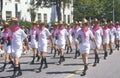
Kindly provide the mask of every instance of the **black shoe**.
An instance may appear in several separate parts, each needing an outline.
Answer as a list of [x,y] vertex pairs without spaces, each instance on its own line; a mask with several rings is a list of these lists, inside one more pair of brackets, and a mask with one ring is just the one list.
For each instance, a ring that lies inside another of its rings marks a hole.
[[4,67],[1,67],[0,72],[2,72],[6,69]]
[[110,55],[114,52],[113,51],[111,48],[110,51],[109,55]]
[[98,64],[100,60],[98,56],[97,61]]
[[108,55],[106,51],[104,54],[104,58],[106,61],[106,58]]
[[41,68],[39,68],[36,72],[36,73],[40,73],[41,72]]
[[12,65],[8,68],[14,68],[14,65]]
[[77,59],[77,56],[76,56],[72,59]]
[[65,57],[63,55],[62,57],[62,62],[66,61],[65,60]]
[[40,59],[40,56],[38,56],[37,61],[37,63]]
[[34,60],[32,60],[30,64],[34,64]]
[[61,61],[58,61],[57,65],[61,65]]
[[81,75],[81,76],[85,76],[86,74],[87,73],[83,71]]
[[88,66],[86,65],[85,64],[83,72],[84,70],[85,72],[88,70]]
[[22,71],[19,71],[16,76],[16,77],[21,76],[22,76]]
[[93,66],[94,67],[98,64],[94,63]]
[[68,54],[68,51],[65,53]]
[[0,72],[3,72],[4,71],[7,64],[6,62],[3,67],[0,68]]
[[49,68],[48,67],[48,66],[44,66],[43,69]]
[[16,76],[16,74],[19,68],[18,67],[14,67],[13,75],[9,78],[15,78]]

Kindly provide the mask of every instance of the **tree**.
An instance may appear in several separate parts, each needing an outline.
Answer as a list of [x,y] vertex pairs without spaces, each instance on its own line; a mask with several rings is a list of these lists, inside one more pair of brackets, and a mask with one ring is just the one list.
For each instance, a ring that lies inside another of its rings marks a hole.
[[[113,14],[112,9],[113,11],[113,0],[76,0],[74,3],[74,13],[73,11],[74,15],[73,13],[74,17],[74,20],[80,20],[82,18],[86,17],[87,18],[91,17],[92,18],[97,18],[101,20],[104,18],[108,20],[109,21],[113,19],[112,14]],[[120,18],[117,16],[120,16],[120,10],[119,12],[120,8],[120,1],[118,0],[114,0],[115,2],[115,8],[114,6],[115,12],[115,16],[116,20],[119,20]]]
[[58,22],[61,21],[61,17],[62,19],[61,15],[61,11],[62,1],[63,3],[63,10],[65,8],[66,4],[70,3],[71,0],[36,0],[36,6],[38,7],[42,6],[40,7],[51,7],[52,5],[56,5],[56,9],[57,13]]
[[31,6],[29,9],[29,10],[31,17],[31,21],[35,21],[36,14],[35,9],[36,9],[35,6],[35,0],[31,0],[30,4]]

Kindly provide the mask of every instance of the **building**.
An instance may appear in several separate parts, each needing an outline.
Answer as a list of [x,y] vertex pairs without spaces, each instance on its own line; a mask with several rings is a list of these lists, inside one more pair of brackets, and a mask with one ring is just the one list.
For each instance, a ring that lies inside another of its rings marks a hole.
[[[3,20],[7,20],[11,17],[16,17],[21,20],[31,21],[30,10],[31,7],[30,2],[32,0],[3,0],[3,5],[2,14],[0,14],[0,18],[1,16]],[[56,7],[55,5],[49,8],[41,7],[36,9],[35,12],[36,12],[36,16],[35,21],[40,20],[41,20],[48,23],[50,22],[57,21]],[[73,22],[73,4],[71,3],[70,5],[66,6],[65,11],[63,16],[63,9],[61,9],[62,17],[62,21],[67,22],[65,23],[69,23]]]

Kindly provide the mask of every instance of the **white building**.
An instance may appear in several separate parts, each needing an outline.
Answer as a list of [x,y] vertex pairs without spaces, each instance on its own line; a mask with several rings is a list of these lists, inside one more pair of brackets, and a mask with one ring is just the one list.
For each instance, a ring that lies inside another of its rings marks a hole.
[[[9,19],[11,17],[16,17],[16,13],[17,15],[17,17],[21,20],[31,21],[29,9],[31,5],[30,4],[30,0],[3,0],[3,6],[2,15],[2,19],[5,20]],[[48,23],[53,21],[57,21],[56,6],[52,6],[51,8],[40,8],[36,9],[36,16],[35,20],[38,21],[36,20],[41,20]],[[72,15],[73,11],[73,4],[69,4],[71,5],[66,6],[65,10],[65,14],[63,15],[64,14],[62,14],[62,21],[67,22],[65,23],[69,23],[73,22],[73,13]],[[63,9],[62,10],[61,8],[61,13],[62,13],[63,13],[63,11],[62,11]],[[63,17],[64,16],[64,18]]]

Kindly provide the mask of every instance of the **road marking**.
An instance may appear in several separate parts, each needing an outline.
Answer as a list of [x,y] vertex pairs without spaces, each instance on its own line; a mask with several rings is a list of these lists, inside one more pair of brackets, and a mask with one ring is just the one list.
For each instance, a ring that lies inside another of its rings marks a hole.
[[[74,76],[78,73],[81,73],[83,71],[84,67],[81,67],[81,68],[73,72],[75,73],[71,74],[70,74],[65,77],[66,78],[70,78]],[[91,63],[89,63],[88,66],[93,66],[93,64]]]
[[74,76],[75,75],[77,74],[75,73],[79,73],[83,71],[81,70],[85,69],[83,67],[81,68],[80,69],[75,71],[74,74],[70,74],[66,76],[66,78],[70,78]]

